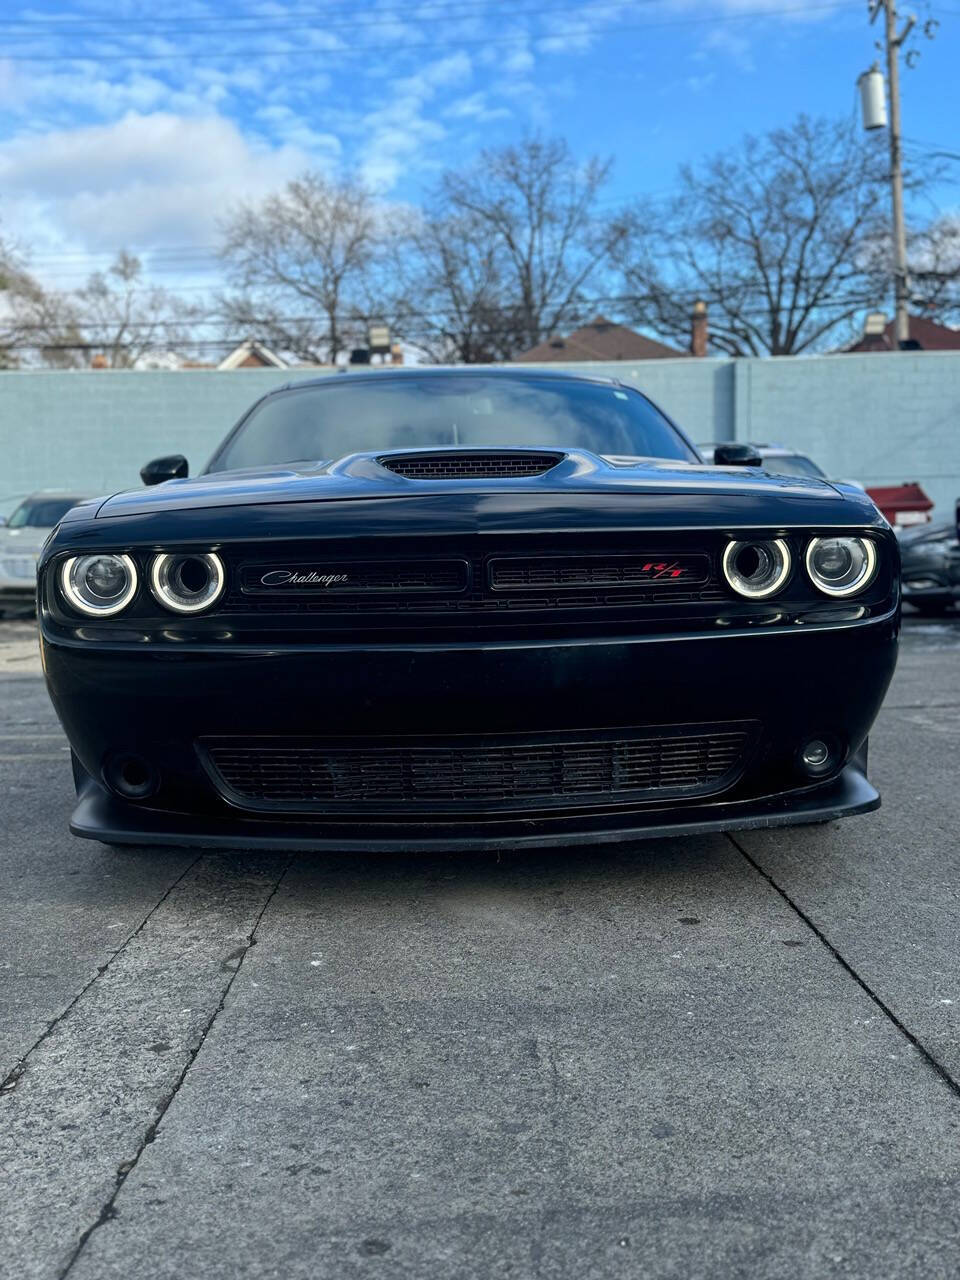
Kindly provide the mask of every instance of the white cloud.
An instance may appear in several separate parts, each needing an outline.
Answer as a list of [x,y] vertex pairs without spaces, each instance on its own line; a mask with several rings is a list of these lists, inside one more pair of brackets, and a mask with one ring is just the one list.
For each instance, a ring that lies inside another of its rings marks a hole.
[[[817,4],[808,6],[801,0],[714,0],[718,13],[764,15],[768,10],[770,14],[786,22],[807,21],[818,21],[832,15],[843,7],[842,0],[832,4],[827,0],[817,0]],[[671,7],[682,12],[702,10],[702,0],[670,0]]]
[[719,27],[710,31],[702,42],[699,50],[693,55],[695,61],[705,61],[713,52],[728,58],[743,72],[751,73],[755,70],[750,41],[744,35]]
[[[309,167],[356,169],[379,193],[414,199],[438,171],[531,126],[557,129],[558,103],[583,89],[577,75],[585,54],[602,39],[613,40],[620,24],[638,24],[636,0],[583,0],[579,9],[473,7],[441,23],[432,0],[415,0],[398,18],[397,0],[369,0],[325,28],[311,0],[237,0],[227,28],[219,25],[213,0],[188,0],[182,24],[168,18],[165,37],[128,32],[120,20],[101,41],[88,34],[86,46],[103,55],[143,52],[143,61],[106,57],[99,63],[0,60],[0,215],[4,229],[35,247],[37,259],[62,253],[109,255],[122,245],[149,258],[150,245],[209,245],[217,240],[216,221],[240,198],[258,198]],[[658,0],[642,7],[645,15],[694,13],[703,0]],[[70,0],[65,9],[105,26],[101,0]],[[44,37],[43,47],[72,58],[77,47],[65,30]],[[750,54],[719,34],[700,48],[746,60]],[[781,5],[784,0],[715,0],[726,11]],[[115,15],[143,16],[142,0],[114,0]],[[703,84],[708,67],[697,65],[693,83]],[[256,45],[256,58],[241,56]]]
[[510,116],[511,112],[505,107],[490,107],[486,92],[476,92],[464,97],[456,99],[443,109],[443,115],[456,120],[468,120],[478,123],[484,123]]
[[685,87],[692,93],[701,93],[712,87],[716,80],[716,74],[713,72],[709,72],[703,75],[688,76],[684,82]]
[[112,124],[86,126],[18,137],[0,144],[0,210],[5,226],[25,234],[40,251],[67,248],[103,253],[126,247],[136,252],[160,244],[210,244],[216,240],[216,222],[237,200],[260,197],[318,161],[317,154],[292,144],[270,145],[244,136],[233,122],[215,115],[189,119],[165,112],[141,116],[131,112]]
[[279,143],[288,144],[319,156],[325,156],[335,160],[341,154],[341,142],[334,133],[316,131],[301,114],[285,104],[275,103],[261,108],[256,113],[256,119],[268,127],[271,136]]
[[395,186],[404,172],[414,167],[428,171],[438,166],[432,155],[446,137],[446,129],[438,120],[431,118],[427,109],[437,95],[438,90],[467,85],[472,75],[472,62],[463,51],[424,65],[416,74],[393,80],[383,105],[366,113],[360,122],[357,131],[362,140],[359,150],[359,169],[366,182],[378,191],[387,192]]

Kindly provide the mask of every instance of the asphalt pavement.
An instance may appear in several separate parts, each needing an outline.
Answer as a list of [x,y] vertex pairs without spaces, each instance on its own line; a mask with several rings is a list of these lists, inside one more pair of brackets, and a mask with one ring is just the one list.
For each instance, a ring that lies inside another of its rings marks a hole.
[[279,1277],[283,1280],[510,1277],[955,1277],[960,1271],[960,845],[960,618],[907,624],[898,672],[871,742],[871,772],[885,798],[879,813],[818,827],[514,856],[207,856],[173,850],[112,850],[68,835],[72,793],[68,753],[42,684],[30,625],[0,623],[0,1276],[15,1278]]

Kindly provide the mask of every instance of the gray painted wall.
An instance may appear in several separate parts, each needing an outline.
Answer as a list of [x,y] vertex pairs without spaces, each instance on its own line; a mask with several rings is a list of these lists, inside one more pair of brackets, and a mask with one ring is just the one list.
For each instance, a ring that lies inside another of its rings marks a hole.
[[[833,476],[882,485],[917,480],[938,505],[937,517],[947,519],[960,492],[960,353],[911,353],[740,360],[672,360],[568,366],[621,378],[643,389],[698,441],[733,439],[784,442],[810,454]],[[315,371],[242,370],[162,372],[7,372],[0,374],[0,512],[7,513],[18,496],[35,488],[63,488],[95,494],[136,486],[141,463],[158,454],[183,452],[197,472],[227,430],[253,400],[272,387]]]

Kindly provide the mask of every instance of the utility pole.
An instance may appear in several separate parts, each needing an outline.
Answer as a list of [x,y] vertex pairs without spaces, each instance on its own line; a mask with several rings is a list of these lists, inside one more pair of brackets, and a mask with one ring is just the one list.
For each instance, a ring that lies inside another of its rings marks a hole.
[[904,216],[899,77],[899,64],[900,50],[915,22],[914,16],[908,16],[902,29],[898,32],[897,27],[898,17],[895,0],[871,0],[870,17],[872,23],[882,8],[885,18],[885,47],[887,64],[890,113],[889,132],[893,229],[895,303],[895,333],[898,347],[909,340],[909,281],[906,250],[906,233]]

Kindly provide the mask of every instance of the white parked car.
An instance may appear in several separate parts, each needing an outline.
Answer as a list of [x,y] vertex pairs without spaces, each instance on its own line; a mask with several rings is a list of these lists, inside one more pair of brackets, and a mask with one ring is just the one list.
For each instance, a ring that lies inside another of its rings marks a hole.
[[36,586],[36,566],[39,553],[50,531],[55,528],[67,511],[83,499],[83,495],[73,495],[50,491],[35,493],[24,499],[15,509],[6,522],[0,521],[0,613],[10,610],[19,611],[33,606]]

